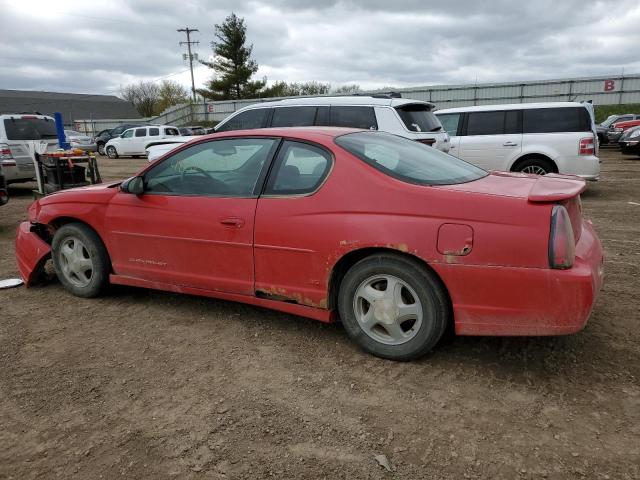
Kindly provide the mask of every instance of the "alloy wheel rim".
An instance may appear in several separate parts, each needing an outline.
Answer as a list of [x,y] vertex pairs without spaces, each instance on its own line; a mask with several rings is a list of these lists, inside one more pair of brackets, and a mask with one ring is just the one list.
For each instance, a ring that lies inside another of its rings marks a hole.
[[104,149],[104,145],[98,145],[98,153],[102,155],[106,154],[105,153]]
[[107,152],[107,156],[111,158],[115,158],[115,154],[116,152],[114,148],[112,147],[108,147],[106,151]]
[[386,345],[398,345],[408,342],[416,336],[423,322],[423,308],[418,296],[413,288],[403,280],[393,275],[375,275],[364,280],[356,290],[353,301],[354,312],[358,323],[363,332],[376,341]]
[[540,175],[546,175],[547,171],[542,167],[537,165],[531,165],[526,167],[521,170],[524,173]]
[[92,258],[87,248],[83,242],[75,237],[70,237],[64,240],[60,248],[60,261],[62,272],[65,277],[69,282],[78,287],[85,287],[90,284],[94,271]]

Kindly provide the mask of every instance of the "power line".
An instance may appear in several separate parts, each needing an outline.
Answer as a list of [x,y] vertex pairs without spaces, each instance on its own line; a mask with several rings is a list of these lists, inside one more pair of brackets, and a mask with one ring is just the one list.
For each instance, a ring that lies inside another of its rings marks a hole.
[[192,88],[193,102],[196,103],[196,94],[194,78],[193,69],[193,62],[194,56],[191,50],[191,45],[196,45],[200,42],[190,40],[190,34],[194,32],[199,32],[199,29],[190,29],[187,25],[187,27],[177,30],[177,32],[182,32],[186,33],[187,41],[178,43],[181,45],[187,45],[188,51],[188,56],[190,67]]

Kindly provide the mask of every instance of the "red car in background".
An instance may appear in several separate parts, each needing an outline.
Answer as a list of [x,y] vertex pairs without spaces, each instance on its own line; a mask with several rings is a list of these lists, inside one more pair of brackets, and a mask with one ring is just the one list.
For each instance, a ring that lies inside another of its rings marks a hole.
[[612,125],[607,132],[607,137],[610,143],[617,143],[623,133],[629,129],[640,125],[640,120],[627,120],[629,121],[617,122]]
[[173,150],[126,181],[59,192],[35,202],[29,209],[29,221],[20,225],[16,242],[17,263],[27,285],[33,283],[49,255],[65,289],[80,297],[96,297],[109,283],[187,293],[248,303],[329,322],[341,319],[348,335],[363,349],[381,357],[407,361],[432,350],[451,323],[459,335],[553,335],[574,333],[584,327],[602,283],[602,248],[590,222],[582,218],[579,196],[586,184],[578,178],[551,174],[546,176],[486,171],[423,144],[381,132],[331,128],[287,128],[227,132],[201,137]]

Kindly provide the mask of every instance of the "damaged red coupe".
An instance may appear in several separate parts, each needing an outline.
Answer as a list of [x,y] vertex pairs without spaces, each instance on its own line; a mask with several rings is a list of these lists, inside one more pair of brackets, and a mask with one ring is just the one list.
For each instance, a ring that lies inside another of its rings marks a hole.
[[586,185],[581,179],[551,174],[543,177],[514,173],[487,172],[420,143],[380,132],[327,128],[296,128],[230,132],[203,137],[179,147],[126,181],[59,192],[37,201],[29,208],[29,221],[20,225],[15,247],[19,268],[27,285],[34,282],[50,256],[61,284],[72,294],[83,297],[97,296],[109,283],[207,296],[258,305],[327,322],[341,320],[348,335],[365,350],[379,356],[399,360],[415,359],[434,347],[450,324],[459,335],[553,335],[577,332],[585,325],[603,280],[601,245],[590,223],[582,218],[580,196]]

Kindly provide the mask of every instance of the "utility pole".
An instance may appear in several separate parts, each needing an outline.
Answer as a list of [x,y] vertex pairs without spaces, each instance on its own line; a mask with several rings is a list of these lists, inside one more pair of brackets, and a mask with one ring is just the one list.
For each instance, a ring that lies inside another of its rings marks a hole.
[[184,27],[186,28],[176,30],[178,32],[182,32],[186,33],[187,41],[185,42],[180,42],[180,45],[187,45],[188,51],[188,56],[190,67],[193,101],[195,104],[196,100],[196,94],[194,78],[193,69],[193,62],[194,56],[191,50],[191,45],[196,45],[200,42],[190,40],[190,34],[194,32],[199,32],[199,29],[191,29],[188,27]]

